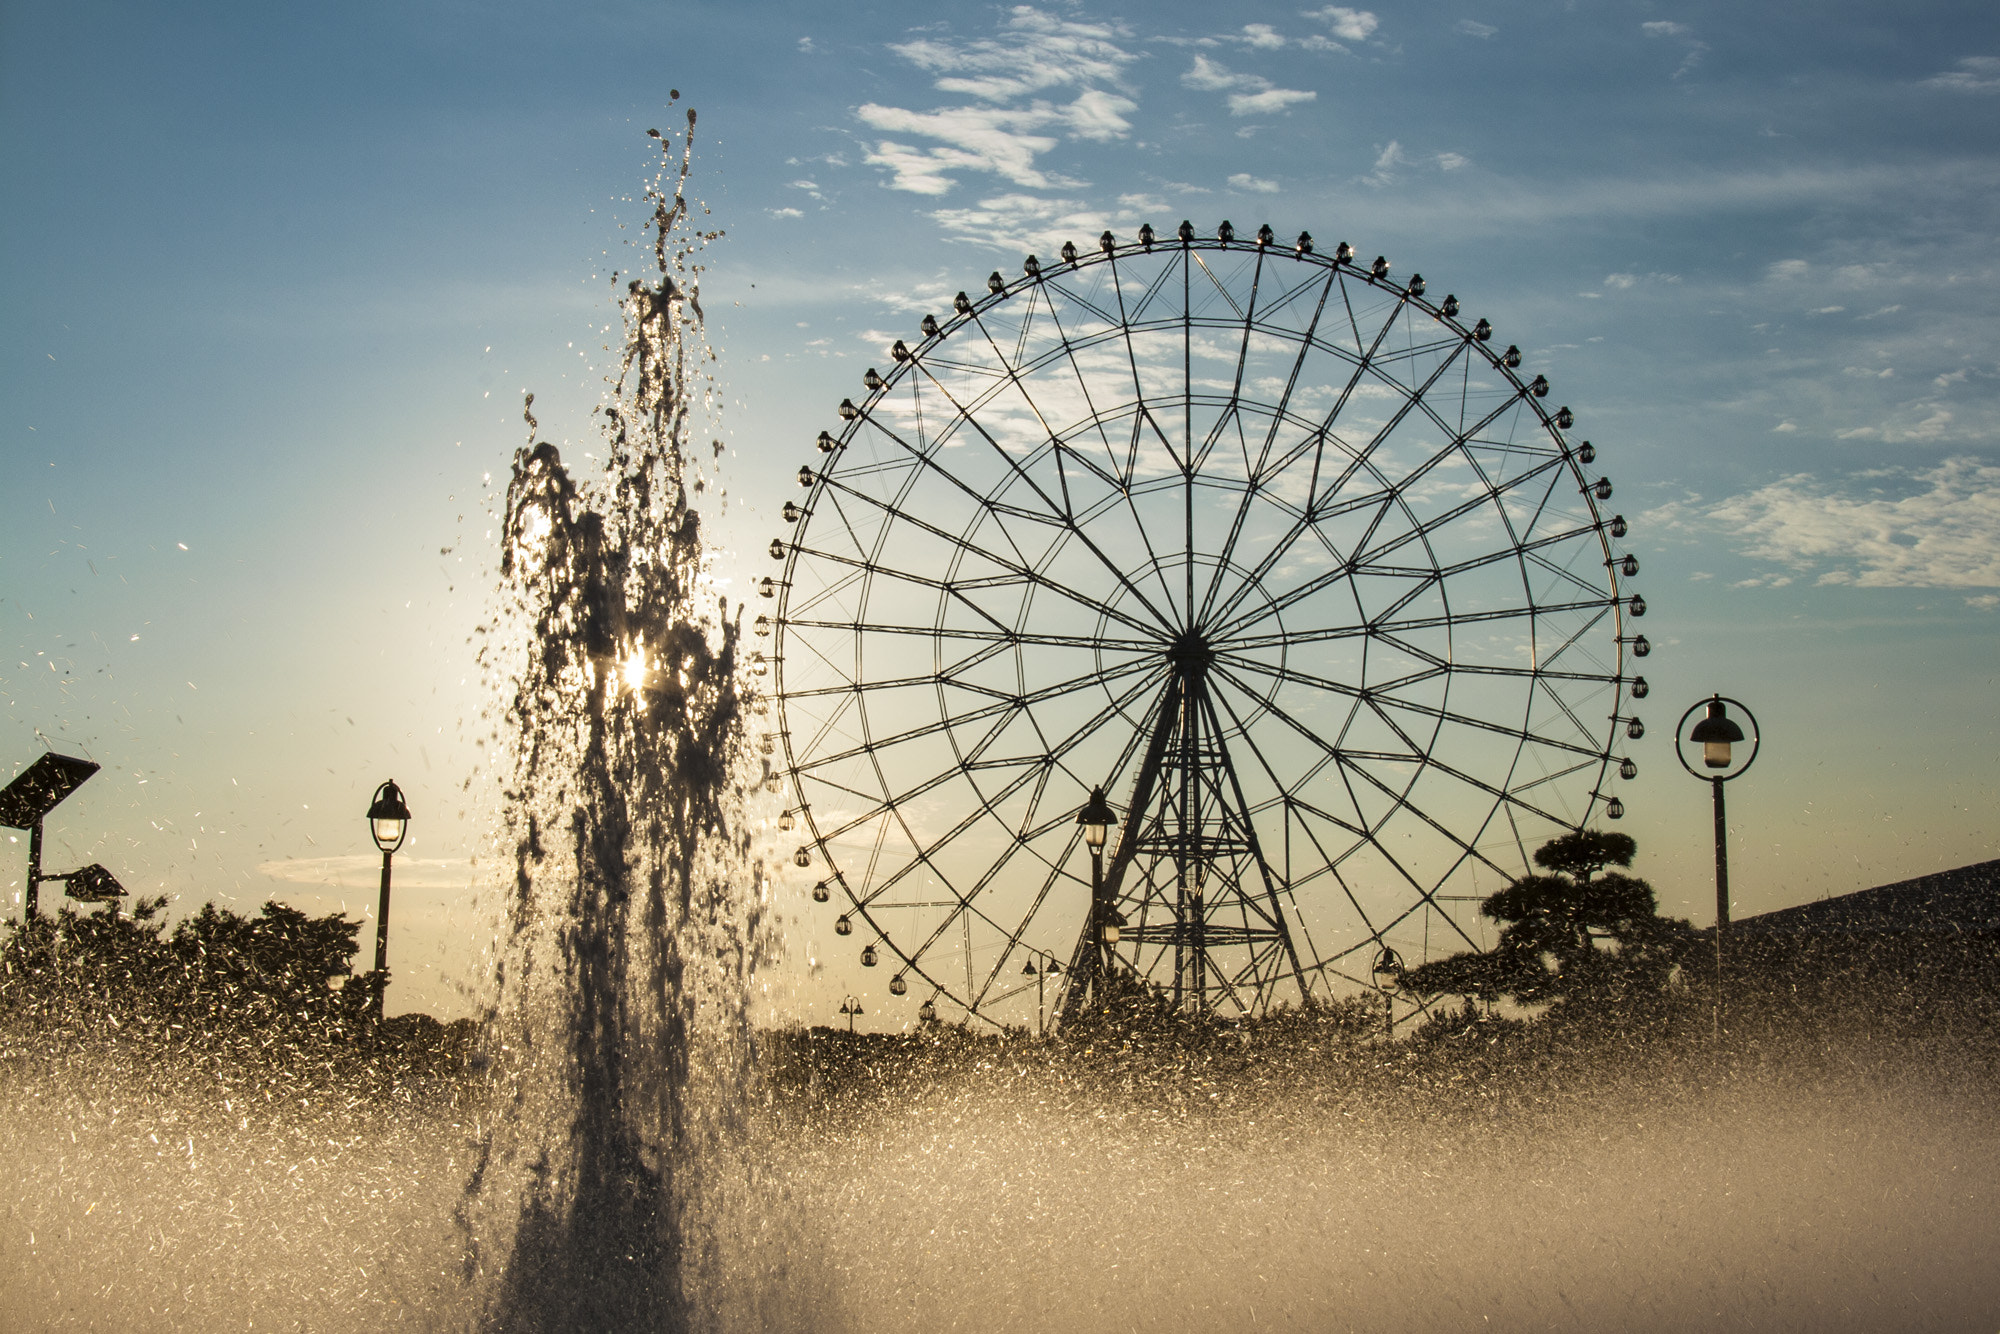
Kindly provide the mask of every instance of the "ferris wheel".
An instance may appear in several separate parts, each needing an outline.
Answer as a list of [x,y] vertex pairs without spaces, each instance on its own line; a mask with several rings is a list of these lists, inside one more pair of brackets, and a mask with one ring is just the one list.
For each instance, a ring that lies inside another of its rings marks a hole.
[[1032,1026],[1056,983],[1056,1013],[1072,1012],[1114,973],[1187,1010],[1227,1015],[1323,1000],[1368,983],[1379,961],[1478,947],[1476,900],[1526,871],[1530,851],[1551,835],[1624,812],[1615,784],[1637,774],[1619,744],[1644,732],[1626,702],[1647,692],[1627,661],[1650,650],[1626,619],[1644,615],[1622,517],[1599,510],[1613,490],[1542,375],[1522,378],[1520,352],[1383,260],[1221,227],[1204,237],[1185,221],[1171,239],[1151,230],[999,274],[871,368],[798,477],[755,626],[777,704],[763,741],[769,781],[787,794],[779,821],[842,940],[915,1012]]

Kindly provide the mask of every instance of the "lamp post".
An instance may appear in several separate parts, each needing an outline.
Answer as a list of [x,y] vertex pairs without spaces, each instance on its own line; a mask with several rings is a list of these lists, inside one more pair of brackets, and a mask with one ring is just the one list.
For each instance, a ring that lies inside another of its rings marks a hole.
[[[1724,783],[1748,771],[1761,746],[1761,732],[1751,711],[1739,701],[1715,695],[1708,701],[1700,701],[1683,714],[1676,728],[1676,755],[1691,775],[1711,782],[1713,806],[1717,908],[1715,933],[1716,955],[1716,991],[1715,1024],[1719,1036],[1722,1001],[1724,938],[1730,923]],[[1698,743],[1702,748],[1702,772],[1690,764],[1685,747]],[[1751,725],[1748,739],[1742,727],[1727,715],[1732,704]],[[1733,748],[1747,739],[1751,742],[1748,755],[1742,755]],[[1706,714],[1689,729],[1688,720],[1704,709]]]
[[1394,1021],[1393,994],[1400,987],[1405,970],[1405,965],[1397,951],[1385,944],[1378,954],[1371,969],[1372,979],[1384,996],[1386,1020],[1386,1036],[1393,1039]]
[[30,836],[28,873],[24,888],[23,923],[33,921],[38,914],[38,886],[46,881],[69,880],[74,889],[75,881],[69,876],[43,875],[41,868],[44,817],[101,767],[94,761],[47,752],[28,766],[0,792],[0,825],[26,830]]
[[855,1018],[865,1012],[855,996],[849,995],[844,999],[839,1012],[847,1017],[851,1036],[855,1031]]
[[376,939],[374,993],[371,999],[375,1020],[382,1020],[387,979],[387,937],[390,905],[392,857],[404,841],[411,816],[401,791],[392,780],[379,785],[367,814],[373,840],[382,853],[382,863]]
[[1044,955],[1040,956],[1041,966],[1037,967],[1037,956],[1031,955],[1023,965],[1022,975],[1035,977],[1037,985],[1038,1015],[1038,1036],[1046,1037],[1045,996],[1045,981],[1048,976],[1061,974],[1061,968],[1054,958]]
[[1095,786],[1089,801],[1075,817],[1091,856],[1091,926],[1093,947],[1088,980],[1094,982],[1099,1003],[1103,1000],[1104,984],[1110,973],[1110,947],[1119,940],[1119,929],[1110,905],[1105,901],[1102,856],[1109,828],[1116,820],[1116,814],[1109,805],[1102,786]]

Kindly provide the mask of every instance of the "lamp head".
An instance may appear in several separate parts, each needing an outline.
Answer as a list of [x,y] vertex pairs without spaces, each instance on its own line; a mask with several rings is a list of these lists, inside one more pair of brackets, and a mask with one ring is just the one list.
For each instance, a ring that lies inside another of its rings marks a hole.
[[400,790],[392,780],[379,786],[367,814],[375,844],[385,853],[394,853],[404,840],[411,815]]
[[1078,814],[1076,822],[1082,828],[1085,840],[1093,852],[1101,850],[1105,844],[1109,826],[1115,822],[1116,814],[1109,805],[1102,786],[1093,787],[1090,800]]
[[1718,697],[1708,703],[1706,716],[1694,726],[1689,735],[1689,741],[1703,744],[1703,766],[1713,769],[1727,769],[1732,761],[1732,743],[1745,740],[1745,735],[1737,723],[1726,716],[1726,707]]
[[1385,991],[1399,989],[1405,970],[1405,966],[1399,954],[1391,947],[1385,946],[1378,955],[1371,969],[1375,985]]

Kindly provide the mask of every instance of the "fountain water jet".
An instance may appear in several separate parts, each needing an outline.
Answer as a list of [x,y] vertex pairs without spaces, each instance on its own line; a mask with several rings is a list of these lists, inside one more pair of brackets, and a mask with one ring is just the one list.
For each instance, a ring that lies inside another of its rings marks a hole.
[[686,196],[695,116],[690,109],[684,136],[659,135],[665,164],[651,190],[655,275],[628,283],[624,358],[602,413],[609,455],[603,479],[577,483],[526,410],[531,440],[515,456],[503,527],[501,641],[517,654],[507,712],[513,746],[506,829],[514,861],[499,1009],[491,1028],[501,1104],[462,1203],[467,1274],[487,1286],[492,1319],[508,1328],[687,1328],[710,1244],[698,1234],[706,1197],[735,1174],[716,1170],[735,1141],[749,1059],[747,987],[757,915],[734,775],[741,748],[737,625],[710,591],[700,519],[689,498],[703,483],[687,452],[705,349],[694,255],[719,233],[698,231]]

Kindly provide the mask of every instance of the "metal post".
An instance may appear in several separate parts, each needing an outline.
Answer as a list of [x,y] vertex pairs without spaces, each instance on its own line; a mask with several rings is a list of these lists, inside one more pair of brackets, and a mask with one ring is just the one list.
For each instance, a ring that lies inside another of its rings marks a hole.
[[1101,849],[1093,848],[1091,852],[1092,870],[1092,893],[1094,945],[1097,999],[1101,1009],[1103,1003],[1105,983],[1110,971],[1109,949],[1105,942],[1105,930],[1108,915],[1107,906],[1104,901]]
[[1711,779],[1713,798],[1716,879],[1717,910],[1715,934],[1716,960],[1716,998],[1714,1024],[1718,1038],[1720,1033],[1723,1003],[1724,938],[1729,926],[1730,915],[1728,881],[1724,780],[1720,777]]
[[380,1021],[383,1017],[387,967],[387,938],[391,891],[391,865],[393,852],[383,851],[376,939],[374,993],[372,1000],[375,1020]]
[[43,832],[43,822],[37,818],[31,827],[28,871],[24,899],[24,923],[32,922],[38,914],[38,889],[41,878],[41,855]]
[[1046,964],[1037,969],[1038,1021],[1038,1036],[1045,1037],[1046,1033],[1044,992],[1045,979],[1047,972]]

